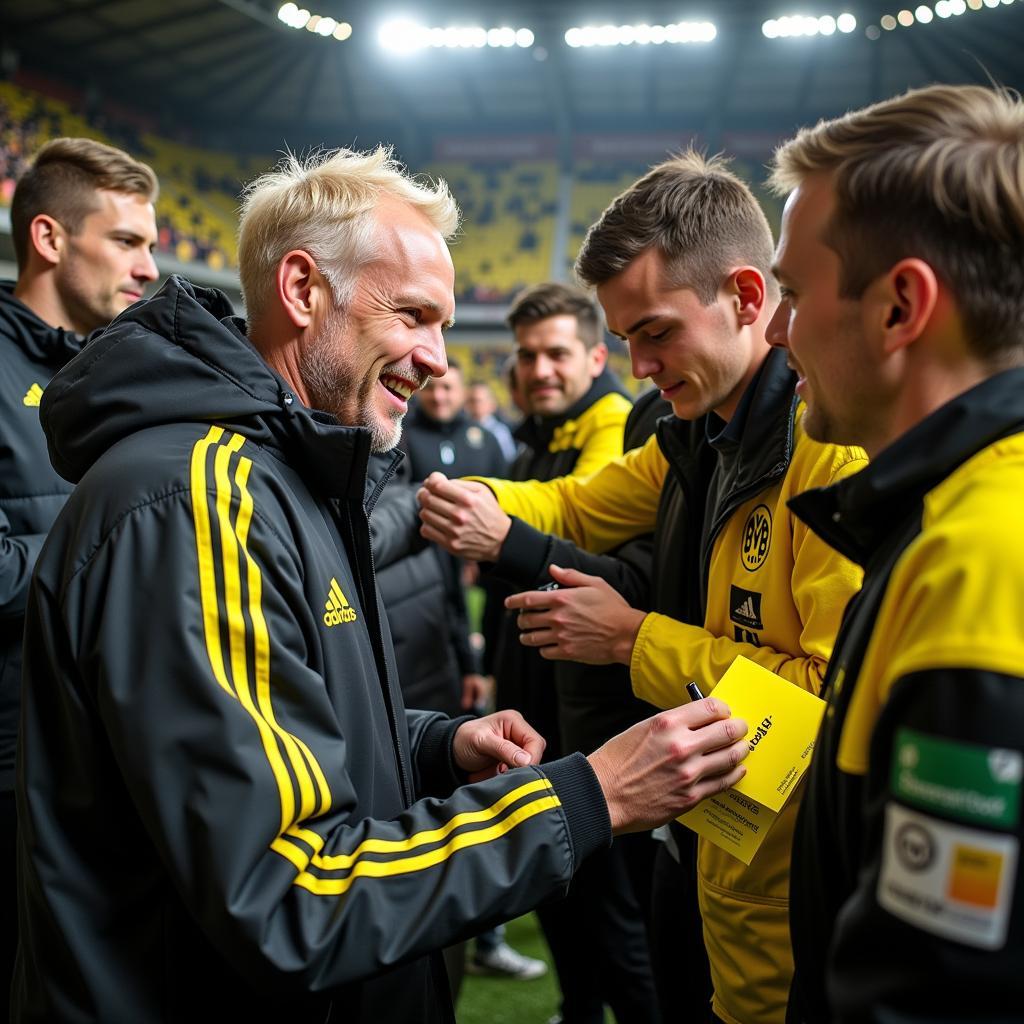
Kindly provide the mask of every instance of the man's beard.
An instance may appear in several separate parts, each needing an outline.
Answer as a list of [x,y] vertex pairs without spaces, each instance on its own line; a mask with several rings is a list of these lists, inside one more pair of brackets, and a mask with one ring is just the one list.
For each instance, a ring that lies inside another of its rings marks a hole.
[[389,364],[377,374],[370,372],[362,377],[347,354],[354,345],[341,340],[346,330],[346,322],[343,314],[334,311],[325,321],[322,329],[311,341],[300,362],[299,371],[312,407],[335,415],[343,425],[363,427],[371,431],[371,451],[377,453],[392,450],[401,438],[403,413],[393,412],[383,421],[376,410],[375,393],[381,375],[390,372],[422,385],[425,376],[413,367],[400,364]]

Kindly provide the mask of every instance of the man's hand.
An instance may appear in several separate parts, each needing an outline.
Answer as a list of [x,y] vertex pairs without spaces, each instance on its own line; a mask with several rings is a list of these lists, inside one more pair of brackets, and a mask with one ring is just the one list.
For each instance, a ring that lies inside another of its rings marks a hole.
[[501,509],[492,491],[480,482],[461,480],[450,480],[439,472],[433,472],[425,481],[417,496],[420,505],[421,535],[458,557],[478,561],[495,561],[498,557],[512,521]]
[[730,718],[726,704],[712,697],[660,713],[609,740],[588,758],[605,793],[614,834],[645,830],[662,824],[693,808],[701,800],[733,786],[746,773],[740,762],[748,753],[745,721]]
[[493,777],[511,768],[539,763],[547,742],[527,723],[518,711],[505,710],[463,724],[456,732],[453,744],[453,757],[457,766],[468,774],[473,782]]
[[527,591],[508,597],[505,602],[507,608],[519,611],[517,622],[522,645],[538,648],[541,656],[547,659],[576,661],[595,665],[617,663],[629,665],[636,637],[647,613],[632,608],[604,579],[551,565],[548,572],[561,588],[554,591]]
[[494,678],[475,673],[471,673],[462,676],[462,692],[460,702],[461,708],[468,711],[476,708],[483,708],[489,706],[494,687]]

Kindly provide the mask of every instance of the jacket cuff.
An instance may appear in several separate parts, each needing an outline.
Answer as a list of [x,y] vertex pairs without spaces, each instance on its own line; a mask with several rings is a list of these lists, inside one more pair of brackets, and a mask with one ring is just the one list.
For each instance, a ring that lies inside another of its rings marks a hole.
[[438,796],[447,797],[455,788],[468,782],[467,775],[458,768],[454,760],[453,745],[455,734],[465,722],[473,720],[474,716],[466,715],[454,719],[440,718],[437,724],[428,728],[420,740],[417,757],[418,764],[427,767],[427,771],[421,775],[419,796]]
[[545,570],[549,559],[550,543],[549,535],[541,532],[517,517],[511,517],[511,526],[503,544],[497,561],[492,563],[494,574],[512,583],[529,587],[535,586]]
[[575,872],[586,857],[599,850],[610,846],[612,839],[610,819],[606,801],[598,779],[586,757],[579,752],[539,766],[552,784],[559,799],[568,824],[573,851]]

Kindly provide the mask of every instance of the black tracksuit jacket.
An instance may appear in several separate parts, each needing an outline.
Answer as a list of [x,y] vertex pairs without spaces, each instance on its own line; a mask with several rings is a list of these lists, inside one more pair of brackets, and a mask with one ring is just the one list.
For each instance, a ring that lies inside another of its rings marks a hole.
[[608,815],[594,774],[580,756],[457,788],[448,718],[403,709],[387,629],[375,586],[367,518],[397,456],[371,457],[369,432],[303,407],[249,343],[223,296],[172,277],[154,297],[123,314],[50,383],[41,410],[53,464],[77,486],[40,554],[26,617],[28,639],[18,778],[22,947],[12,997],[15,1021],[165,1022],[204,1019],[369,1022],[452,1020],[450,1003],[436,950],[563,891],[581,857],[609,840]]
[[52,375],[81,349],[83,337],[49,325],[13,296],[13,282],[0,282],[0,793],[13,791],[24,611],[32,570],[49,528],[71,490],[71,486],[52,470],[47,454],[46,439],[39,423],[39,401]]

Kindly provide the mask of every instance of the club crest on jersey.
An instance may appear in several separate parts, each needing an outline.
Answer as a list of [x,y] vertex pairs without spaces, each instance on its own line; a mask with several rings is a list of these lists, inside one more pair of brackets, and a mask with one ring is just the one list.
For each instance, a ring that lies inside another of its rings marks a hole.
[[770,509],[764,503],[753,508],[746,521],[743,530],[740,558],[745,569],[753,571],[759,568],[765,561],[770,549],[772,533],[772,518]]

